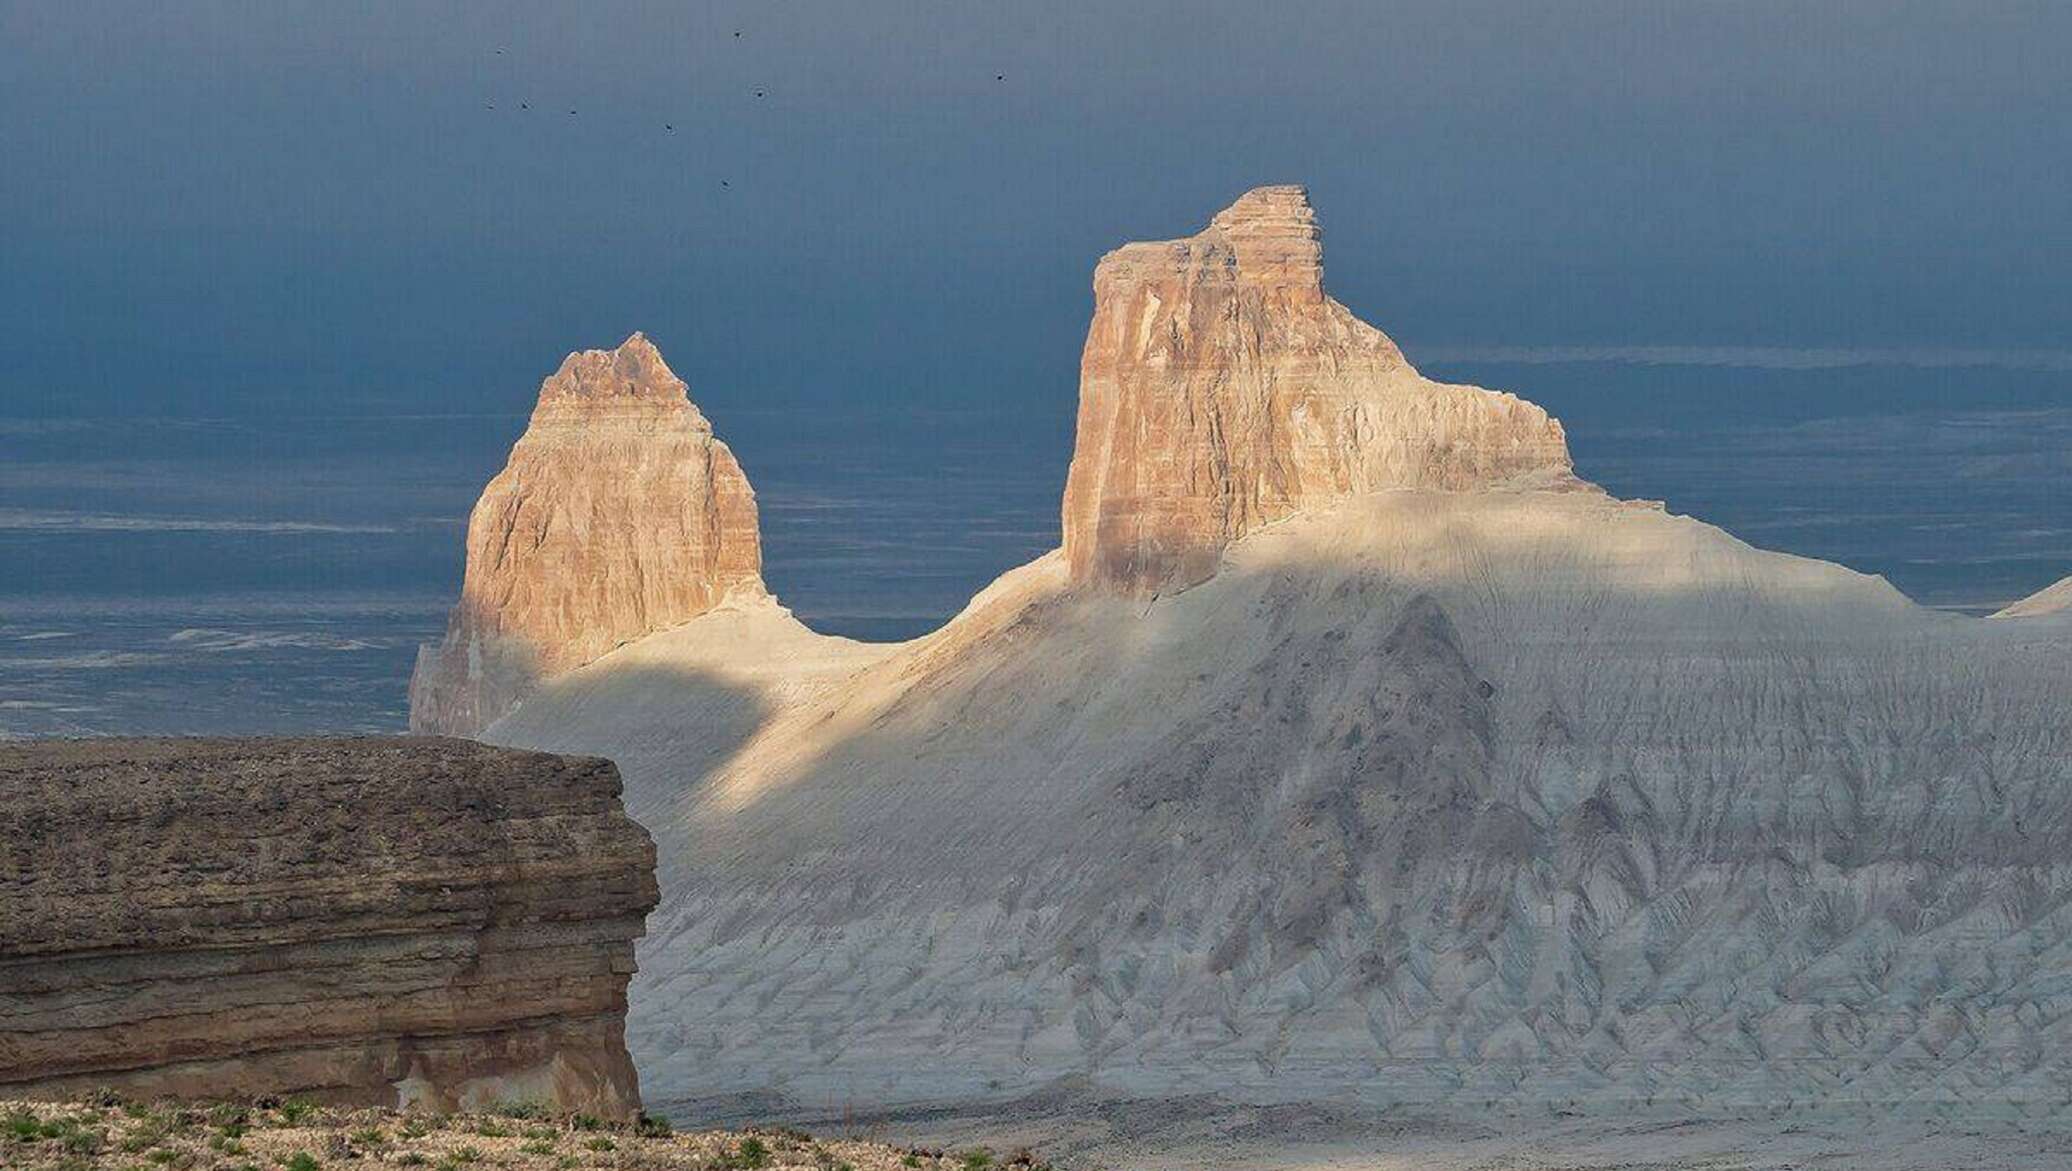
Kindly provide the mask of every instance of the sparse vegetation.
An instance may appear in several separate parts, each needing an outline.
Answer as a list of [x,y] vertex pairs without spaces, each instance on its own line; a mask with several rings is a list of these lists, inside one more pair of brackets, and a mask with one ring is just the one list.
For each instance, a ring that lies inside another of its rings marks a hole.
[[602,1171],[616,1167],[649,1171],[887,1171],[906,1169],[1020,1168],[1020,1157],[1002,1164],[985,1151],[985,1162],[918,1148],[898,1149],[852,1140],[819,1140],[795,1128],[767,1127],[740,1133],[681,1131],[661,1115],[643,1114],[622,1122],[587,1113],[559,1113],[531,1103],[503,1103],[483,1113],[443,1116],[420,1112],[326,1107],[298,1098],[188,1106],[168,1102],[138,1103],[104,1091],[72,1103],[0,1102],[0,1167],[10,1171],[380,1171],[388,1167],[430,1171]]

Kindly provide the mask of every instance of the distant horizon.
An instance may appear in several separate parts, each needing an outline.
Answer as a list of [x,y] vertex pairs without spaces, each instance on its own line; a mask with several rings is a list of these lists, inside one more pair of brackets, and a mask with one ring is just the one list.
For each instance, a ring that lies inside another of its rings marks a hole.
[[0,293],[0,413],[182,414],[319,397],[478,409],[538,380],[549,358],[647,329],[700,385],[772,402],[999,403],[1069,401],[1094,260],[1123,241],[1185,236],[1244,189],[1271,181],[1308,185],[1324,223],[1328,284],[1341,301],[1412,347],[2056,351],[2065,346],[2072,294],[2052,258],[2071,249],[2072,102],[2056,47],[2072,41],[2072,9],[2033,3],[1656,6],[1590,0],[1555,11],[1519,0],[1371,6],[1328,0],[1270,22],[1233,0],[1103,7],[1037,3],[1000,11],[728,3],[692,10],[653,0],[569,10],[474,1],[426,19],[409,10],[205,3],[160,10],[87,0],[0,10],[0,136],[13,164],[0,183],[0,264],[20,278]]
[[2061,83],[2072,8],[2035,3],[1662,6],[1427,1],[1389,8],[1331,0],[1268,20],[1235,0],[977,10],[728,3],[693,10],[649,0],[571,10],[470,0],[441,12],[208,2],[164,10],[88,0],[0,7],[0,266],[18,278],[0,290],[0,730],[24,727],[18,700],[80,725],[240,727],[264,696],[286,728],[392,721],[413,644],[438,625],[421,601],[456,593],[464,518],[562,356],[648,332],[741,461],[763,504],[771,585],[822,630],[899,637],[941,622],[992,576],[1055,542],[1096,261],[1123,242],[1185,237],[1251,186],[1297,182],[1310,189],[1324,234],[1325,288],[1435,378],[1517,393],[1564,421],[1581,475],[1769,546],[1882,574],[1923,603],[1979,613],[2072,570],[2072,230],[2072,88]]

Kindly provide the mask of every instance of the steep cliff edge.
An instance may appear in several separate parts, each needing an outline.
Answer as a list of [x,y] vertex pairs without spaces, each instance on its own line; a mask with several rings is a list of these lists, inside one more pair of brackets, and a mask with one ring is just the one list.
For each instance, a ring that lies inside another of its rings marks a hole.
[[636,332],[615,350],[574,352],[543,385],[527,429],[470,514],[463,590],[442,643],[421,649],[411,685],[411,730],[422,733],[472,735],[522,700],[540,680],[593,660],[614,647],[700,615],[730,596],[763,593],[758,523],[753,491],[735,459],[650,340]]
[[621,1116],[639,1107],[638,1082],[622,1038],[633,945],[656,898],[653,841],[621,811],[618,773],[610,763],[430,739],[40,741],[0,746],[0,1094],[75,1093],[106,1084],[139,1095],[235,1097],[296,1092],[339,1103],[452,1107],[520,1099]]
[[1568,480],[1571,468],[1562,427],[1541,408],[1509,394],[1433,382],[1420,376],[1390,339],[1325,294],[1320,233],[1303,187],[1279,186],[1253,189],[1215,217],[1203,232],[1179,241],[1128,244],[1103,257],[1094,277],[1095,309],[1083,353],[1076,445],[1063,503],[1064,548],[1073,579],[1147,592],[1193,585],[1212,574],[1223,546],[1264,524],[1347,496],[1394,488],[1470,489],[1520,483],[1542,487]]

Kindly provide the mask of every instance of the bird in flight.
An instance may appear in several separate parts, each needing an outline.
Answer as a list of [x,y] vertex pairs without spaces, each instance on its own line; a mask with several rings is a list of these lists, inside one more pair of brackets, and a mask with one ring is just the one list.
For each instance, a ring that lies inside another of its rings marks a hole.
[[673,132],[673,124],[665,124],[665,131]]
[[1004,82],[1004,74],[996,74],[996,81]]
[[730,188],[730,184],[729,181],[722,179],[720,185],[724,188]]
[[529,110],[529,103],[521,102],[521,110]]
[[760,99],[765,97],[765,91],[761,89],[755,90],[755,96]]

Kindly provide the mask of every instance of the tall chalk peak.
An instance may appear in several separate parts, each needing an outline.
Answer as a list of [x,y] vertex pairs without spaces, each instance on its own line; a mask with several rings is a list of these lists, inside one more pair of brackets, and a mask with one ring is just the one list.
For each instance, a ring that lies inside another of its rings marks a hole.
[[1392,488],[1467,489],[1574,484],[1563,430],[1542,408],[1509,394],[1437,383],[1422,377],[1388,336],[1359,319],[1324,291],[1321,232],[1304,187],[1272,185],[1247,192],[1194,236],[1174,241],[1128,244],[1104,256],[1094,273],[1095,312],[1083,352],[1076,445],[1063,504],[1064,549],[1073,580],[1138,592],[1184,588],[1212,576],[1225,546],[1260,526],[1338,498]]
[[411,729],[421,732],[472,736],[521,701],[540,680],[589,662],[624,643],[702,615],[732,595],[762,595],[760,544],[755,496],[742,470],[651,341],[637,332],[615,349],[572,352],[542,386],[527,429],[470,514],[463,591],[441,643],[421,649],[411,687]]

